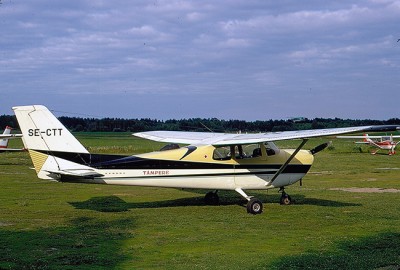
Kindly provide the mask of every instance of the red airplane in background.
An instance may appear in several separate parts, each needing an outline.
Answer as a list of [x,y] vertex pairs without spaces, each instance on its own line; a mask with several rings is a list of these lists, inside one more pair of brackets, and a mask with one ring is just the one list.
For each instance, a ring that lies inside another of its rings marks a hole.
[[11,132],[12,128],[8,126],[7,125],[3,133],[4,134],[0,134],[0,152],[17,151],[24,151],[24,149],[20,149],[8,148],[8,145],[9,139],[17,138],[21,138],[22,136],[22,134],[11,134]]
[[354,143],[359,144],[367,144],[379,148],[376,150],[371,152],[371,154],[375,155],[381,149],[389,151],[388,155],[394,155],[395,153],[395,148],[400,141],[397,142],[392,139],[396,138],[400,138],[400,135],[398,135],[392,136],[394,135],[386,136],[370,136],[367,134],[362,135],[364,136],[337,136],[337,138],[352,139],[363,139],[363,141],[358,141]]

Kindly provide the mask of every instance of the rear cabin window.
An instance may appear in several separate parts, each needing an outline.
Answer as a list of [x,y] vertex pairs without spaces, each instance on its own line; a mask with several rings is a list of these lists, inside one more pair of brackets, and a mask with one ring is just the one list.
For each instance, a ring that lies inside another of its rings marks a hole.
[[177,144],[168,144],[164,146],[158,151],[166,151],[171,150],[178,149],[181,147]]
[[218,147],[214,150],[213,155],[213,159],[216,160],[230,160],[231,158],[231,150],[229,146],[224,146],[222,147]]

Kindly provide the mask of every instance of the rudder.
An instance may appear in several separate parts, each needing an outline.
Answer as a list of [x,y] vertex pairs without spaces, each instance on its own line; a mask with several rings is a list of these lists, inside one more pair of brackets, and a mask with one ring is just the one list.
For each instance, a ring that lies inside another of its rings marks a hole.
[[90,154],[85,148],[68,130],[45,106],[39,105],[31,105],[29,106],[21,106],[13,107],[13,109],[22,132],[24,147],[28,150],[37,174],[39,178],[46,179],[58,179],[57,177],[67,169],[80,170],[88,170],[87,166],[75,163],[56,156],[56,153],[65,153]]

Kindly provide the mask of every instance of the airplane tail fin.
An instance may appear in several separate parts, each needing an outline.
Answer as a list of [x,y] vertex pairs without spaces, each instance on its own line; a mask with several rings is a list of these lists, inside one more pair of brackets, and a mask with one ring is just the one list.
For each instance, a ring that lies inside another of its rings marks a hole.
[[369,142],[370,139],[369,138],[368,134],[364,134],[364,138],[363,141],[365,142]]
[[[9,140],[7,139],[4,139],[0,140],[0,148],[7,148],[8,146],[8,144]],[[7,126],[6,125],[5,131],[4,129],[3,135],[6,135],[11,133],[11,127]]]
[[23,106],[13,107],[13,109],[22,132],[24,147],[28,150],[39,178],[46,179],[58,179],[64,173],[74,171],[86,172],[91,168],[71,161],[69,161],[67,157],[84,155],[89,153],[85,148],[68,130],[46,107],[41,105],[32,105],[30,106]]

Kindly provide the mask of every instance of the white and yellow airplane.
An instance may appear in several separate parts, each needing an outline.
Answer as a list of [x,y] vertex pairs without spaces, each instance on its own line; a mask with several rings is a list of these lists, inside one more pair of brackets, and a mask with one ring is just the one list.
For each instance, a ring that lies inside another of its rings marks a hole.
[[5,131],[4,129],[3,134],[0,134],[0,153],[3,152],[11,152],[20,151],[24,151],[24,149],[20,149],[8,148],[9,139],[17,138],[21,138],[22,136],[22,134],[11,134],[12,127],[6,126]]
[[[284,192],[284,188],[301,180],[309,170],[314,160],[314,154],[325,148],[329,144],[323,144],[311,150],[301,150],[309,138],[355,132],[396,130],[397,126],[371,126],[313,130],[250,134],[232,134],[197,132],[154,131],[135,133],[136,136],[160,142],[173,143],[159,151],[129,156],[91,154],[59,121],[46,107],[39,105],[19,106],[13,108],[22,131],[24,145],[28,150],[39,178],[66,182],[123,185],[213,190],[205,195],[206,202],[210,204],[218,204],[217,190],[229,190],[236,191],[248,201],[247,206],[248,213],[259,214],[263,211],[263,203],[258,199],[246,194],[245,190],[280,188],[282,192],[281,204],[290,204],[291,198]],[[291,139],[302,139],[297,149],[280,149],[272,142]],[[177,143],[189,145],[180,148]]]

